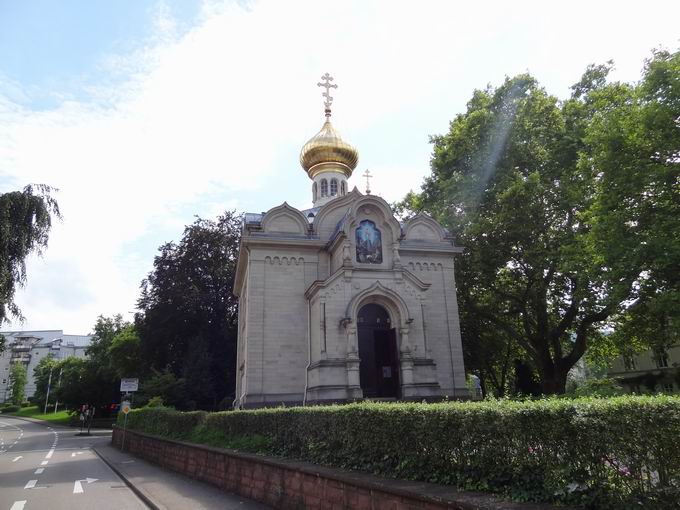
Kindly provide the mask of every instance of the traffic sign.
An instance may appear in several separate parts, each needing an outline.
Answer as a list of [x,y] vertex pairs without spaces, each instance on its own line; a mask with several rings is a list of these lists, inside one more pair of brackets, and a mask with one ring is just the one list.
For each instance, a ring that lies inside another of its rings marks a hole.
[[138,378],[121,378],[120,391],[122,392],[134,392],[138,391]]
[[121,412],[122,412],[127,415],[130,411],[131,409],[131,405],[129,401],[124,401],[122,402],[121,403]]

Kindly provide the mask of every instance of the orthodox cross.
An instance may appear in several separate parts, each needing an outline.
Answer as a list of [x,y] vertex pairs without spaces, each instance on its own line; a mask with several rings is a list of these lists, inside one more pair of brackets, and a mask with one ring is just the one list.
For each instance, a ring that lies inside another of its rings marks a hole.
[[335,79],[326,72],[321,78],[324,81],[318,83],[317,86],[325,88],[326,90],[322,95],[325,99],[324,103],[325,107],[325,113],[326,117],[330,117],[331,113],[331,106],[333,98],[330,94],[330,88],[338,88],[337,84],[330,84]]
[[370,185],[369,179],[373,176],[370,173],[370,172],[367,168],[363,175],[365,176],[366,180],[366,194],[371,194]]

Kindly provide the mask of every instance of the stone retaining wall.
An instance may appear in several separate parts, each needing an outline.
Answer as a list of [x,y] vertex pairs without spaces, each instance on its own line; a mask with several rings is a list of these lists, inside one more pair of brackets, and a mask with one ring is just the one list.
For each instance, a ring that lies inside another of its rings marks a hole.
[[211,484],[229,492],[258,501],[278,509],[369,510],[438,510],[442,509],[461,510],[546,510],[555,508],[549,505],[510,503],[485,494],[455,491],[450,487],[411,481],[385,479],[367,474],[322,467],[308,463],[285,460],[166,439],[114,427],[112,443],[120,449],[124,440],[124,450],[163,467]]

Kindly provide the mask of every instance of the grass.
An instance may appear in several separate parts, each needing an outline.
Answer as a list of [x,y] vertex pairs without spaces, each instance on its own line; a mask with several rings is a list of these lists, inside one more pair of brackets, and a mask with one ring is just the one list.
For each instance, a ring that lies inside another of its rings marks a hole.
[[44,414],[42,412],[43,408],[38,406],[23,407],[18,411],[5,414],[9,416],[28,417],[43,420],[55,424],[68,425],[70,420],[70,416],[67,410],[58,411],[57,413],[51,412]]

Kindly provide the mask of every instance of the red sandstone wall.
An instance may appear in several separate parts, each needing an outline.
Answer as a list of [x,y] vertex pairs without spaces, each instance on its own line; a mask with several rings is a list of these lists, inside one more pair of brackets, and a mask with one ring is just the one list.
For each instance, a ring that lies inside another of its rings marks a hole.
[[[438,486],[422,483],[380,479],[366,474],[348,474],[341,471],[292,461],[276,459],[163,439],[140,433],[125,431],[124,450],[166,468],[211,484],[229,492],[258,501],[277,509],[368,510],[544,510],[555,508],[545,505],[502,502],[487,495],[449,491],[444,495]],[[124,432],[114,426],[112,443],[120,449]],[[399,484],[411,486],[402,489]]]

